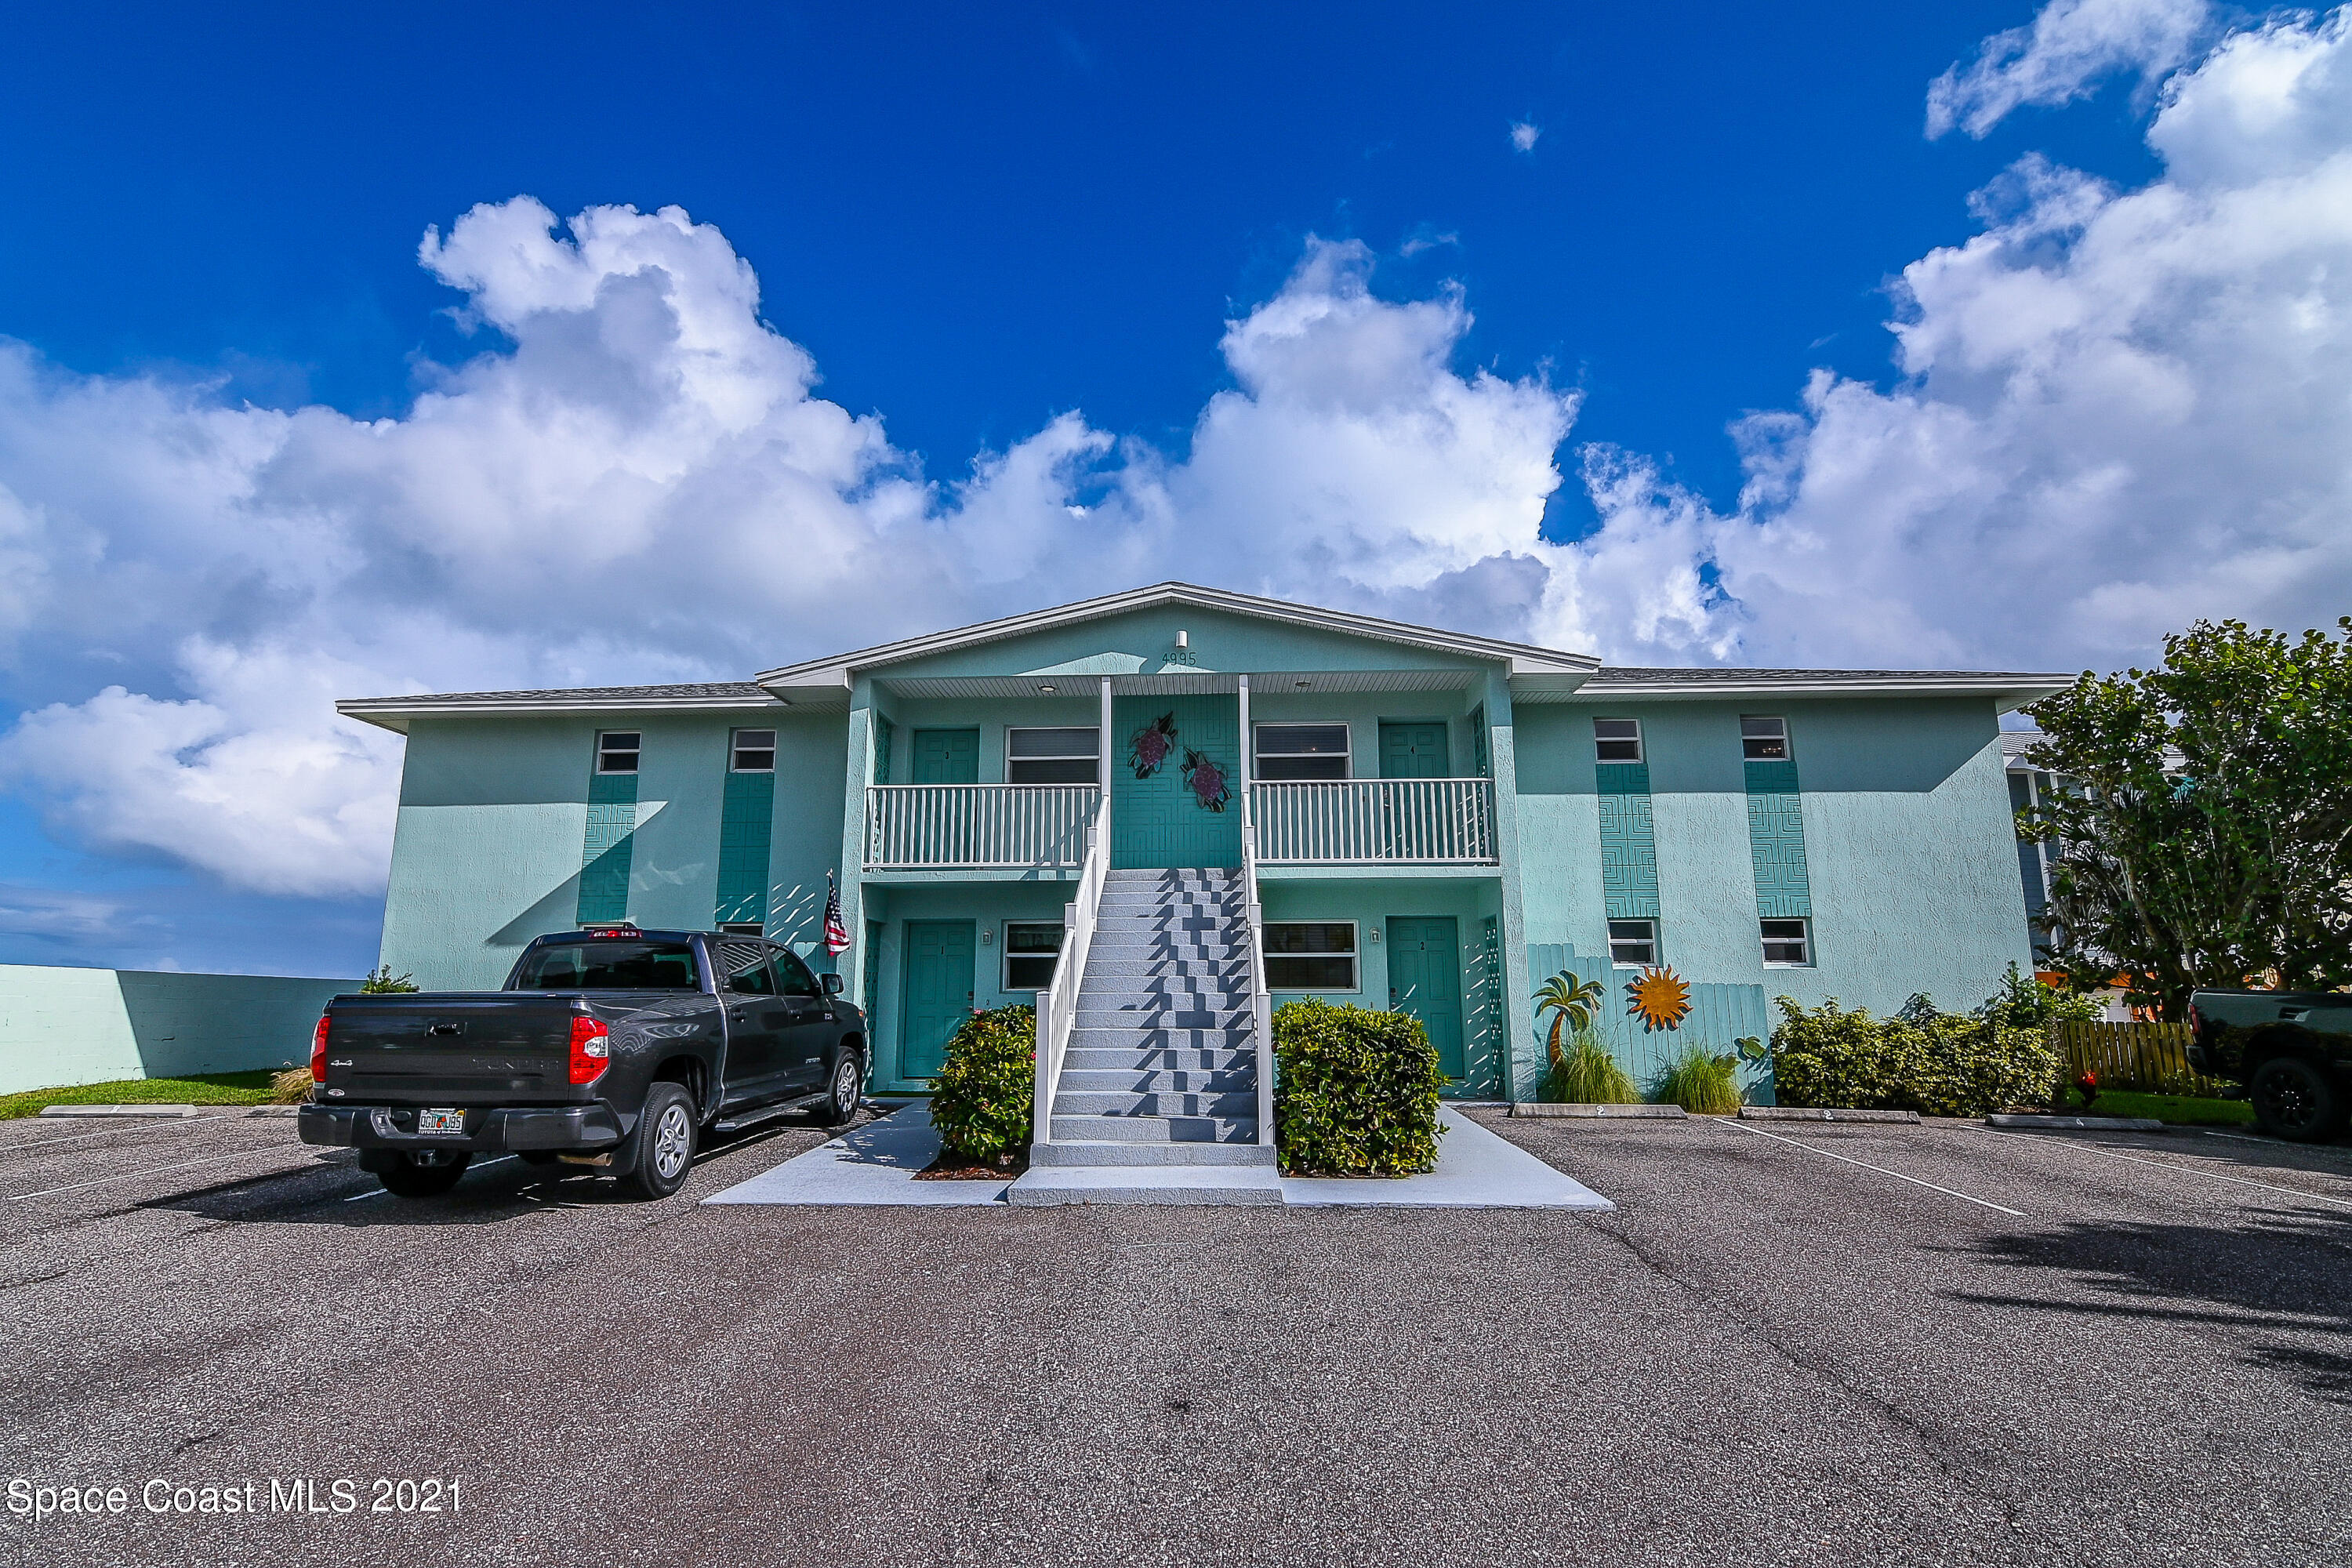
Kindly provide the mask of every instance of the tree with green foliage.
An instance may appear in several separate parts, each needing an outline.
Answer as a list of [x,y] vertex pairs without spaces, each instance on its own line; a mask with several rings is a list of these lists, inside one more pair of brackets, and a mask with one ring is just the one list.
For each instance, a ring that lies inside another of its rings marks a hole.
[[2038,975],[2026,974],[2012,959],[1997,992],[1973,1010],[1973,1016],[1998,1029],[2045,1029],[2052,1024],[2096,1021],[2102,1009],[2093,998],[2077,991],[2056,988],[2042,981]]
[[361,994],[412,994],[419,991],[411,973],[403,973],[397,976],[393,975],[387,963],[373,971],[363,981],[360,988]]
[[2163,667],[2103,678],[2087,672],[2072,687],[2025,710],[2045,734],[2025,757],[2063,784],[2019,817],[2025,837],[2053,845],[2051,907],[2043,918],[2056,962],[2083,990],[2120,978],[2132,1003],[2178,1021],[2193,989],[2237,987],[2269,977],[2284,988],[2328,990],[2352,983],[2352,616],[2333,635],[2314,629],[2297,640],[2234,621],[2198,624],[2167,639]]

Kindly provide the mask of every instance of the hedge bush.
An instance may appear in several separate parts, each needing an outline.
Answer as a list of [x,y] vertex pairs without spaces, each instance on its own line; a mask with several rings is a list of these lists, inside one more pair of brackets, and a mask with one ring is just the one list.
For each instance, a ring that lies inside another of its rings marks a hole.
[[1297,1174],[1407,1175],[1433,1170],[1442,1127],[1437,1112],[1444,1079],[1437,1054],[1419,1020],[1405,1013],[1372,1010],[1308,999],[1285,1003],[1274,1015],[1274,1047],[1279,1068],[1275,1108],[1277,1150],[1284,1170]]
[[1974,1116],[2011,1106],[2046,1103],[2059,1074],[2060,1056],[2041,1030],[2002,1027],[1989,1019],[1915,1007],[1907,1017],[1878,1018],[1864,1009],[1843,1010],[1833,997],[1812,1010],[1784,995],[1774,1000],[1783,1017],[1771,1037],[1775,1088],[1780,1104],[1804,1107],[1906,1110],[1927,1115]]
[[949,1043],[942,1072],[934,1079],[929,1115],[946,1151],[972,1161],[992,1161],[1026,1148],[1033,1140],[1035,1008],[1025,1005],[978,1013],[962,1025]]

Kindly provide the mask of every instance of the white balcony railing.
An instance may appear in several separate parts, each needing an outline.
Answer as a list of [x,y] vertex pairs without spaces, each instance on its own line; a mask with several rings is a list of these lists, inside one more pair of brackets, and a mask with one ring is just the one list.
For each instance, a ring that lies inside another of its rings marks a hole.
[[1093,824],[1101,795],[1097,785],[927,784],[868,786],[865,865],[869,869],[914,868],[1076,868],[1086,858],[1087,828]]
[[1492,785],[1484,778],[1258,783],[1252,787],[1257,858],[1267,864],[1496,864]]

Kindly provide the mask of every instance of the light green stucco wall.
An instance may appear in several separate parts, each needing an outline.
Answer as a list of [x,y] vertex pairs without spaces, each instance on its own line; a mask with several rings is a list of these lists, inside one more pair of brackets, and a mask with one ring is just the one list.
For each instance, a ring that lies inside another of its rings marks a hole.
[[328,998],[358,988],[356,979],[272,977],[0,964],[0,1093],[131,1079],[178,1077],[301,1065],[308,1060],[313,1026]]
[[[409,737],[387,900],[383,960],[428,989],[486,989],[501,984],[519,950],[538,934],[573,928],[594,740],[600,729],[636,729],[643,736],[626,916],[642,926],[702,930],[713,924],[729,736],[740,716],[721,713],[588,720],[469,716],[415,721]],[[841,715],[762,715],[755,726],[778,731],[776,795],[771,854],[770,931],[808,951],[820,935],[825,875],[839,849],[844,723]]]
[[[1664,960],[1696,983],[1754,984],[1811,1004],[1829,996],[1885,1011],[1923,990],[1948,1007],[1973,1005],[1990,993],[2008,962],[2030,963],[1993,705],[1987,700],[1747,700],[1719,702],[1595,702],[1521,707],[1517,716],[1521,880],[1530,942],[1565,944],[1582,953],[1606,952],[1591,720],[1597,715],[1640,718],[1651,774]],[[1743,712],[1786,716],[1799,770],[1816,953],[1811,968],[1767,968],[1762,962],[1738,719]]]

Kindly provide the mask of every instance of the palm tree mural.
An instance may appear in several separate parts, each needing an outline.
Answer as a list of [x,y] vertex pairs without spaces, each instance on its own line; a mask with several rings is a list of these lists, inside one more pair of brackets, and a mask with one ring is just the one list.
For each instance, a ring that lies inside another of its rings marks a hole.
[[1547,981],[1533,997],[1538,1017],[1548,1010],[1553,1014],[1548,1037],[1548,1054],[1555,1068],[1564,1065],[1563,1033],[1572,1034],[1591,1027],[1604,987],[1597,981],[1581,981],[1572,971],[1563,970]]

